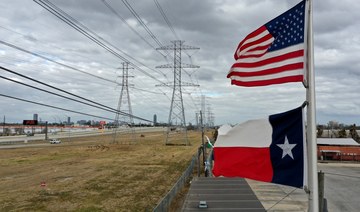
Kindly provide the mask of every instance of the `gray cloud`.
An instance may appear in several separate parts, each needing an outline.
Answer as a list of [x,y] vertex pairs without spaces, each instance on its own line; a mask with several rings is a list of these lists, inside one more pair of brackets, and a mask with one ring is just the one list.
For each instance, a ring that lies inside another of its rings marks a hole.
[[[225,77],[234,60],[233,53],[240,40],[251,32],[297,3],[293,0],[281,1],[274,0],[264,1],[247,0],[235,2],[230,0],[204,1],[173,1],[158,0],[180,39],[184,40],[186,45],[200,47],[200,51],[183,51],[183,62],[202,66],[198,69],[188,69],[182,75],[183,81],[200,84],[200,88],[184,87],[184,99],[187,122],[195,122],[195,112],[200,109],[200,96],[205,94],[214,114],[216,123],[238,123],[248,119],[259,118],[299,106],[305,99],[305,90],[300,83],[293,83],[256,88],[245,88],[230,85],[230,80]],[[326,123],[330,120],[359,124],[360,104],[359,86],[360,74],[359,53],[360,47],[358,13],[360,5],[351,0],[341,1],[331,0],[327,1],[314,1],[314,30],[317,107],[317,122]],[[28,0],[6,0],[0,2],[0,34],[2,40],[98,76],[120,82],[121,60],[97,45],[32,1]],[[172,82],[173,73],[171,69],[155,69],[159,65],[173,62],[169,55],[166,59],[156,50],[147,44],[117,17],[99,0],[52,0],[53,3],[110,43],[137,60],[129,59],[153,78],[138,70],[131,70],[130,83],[135,85],[130,89],[134,115],[150,119],[155,113],[160,121],[167,122],[172,92],[171,88],[154,86],[163,82]],[[0,44],[0,65],[66,90],[115,108],[120,94],[120,86],[74,71],[5,46]],[[92,119],[92,118],[42,107],[0,97],[0,115],[6,115],[8,120],[21,121],[24,117],[31,118],[33,113],[38,113],[43,120],[62,119],[69,115],[76,119]],[[0,80],[1,93],[113,118],[113,114],[54,97],[4,80]],[[170,41],[176,39],[162,17],[153,1],[135,1],[127,0],[163,45],[171,45]],[[141,35],[156,48],[159,47],[140,25],[121,1],[107,0],[110,5]],[[18,79],[11,74],[1,71],[1,75]]]

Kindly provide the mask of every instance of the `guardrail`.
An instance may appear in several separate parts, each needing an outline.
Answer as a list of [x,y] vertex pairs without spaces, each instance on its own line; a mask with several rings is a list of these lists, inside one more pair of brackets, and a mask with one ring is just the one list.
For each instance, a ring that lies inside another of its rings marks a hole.
[[169,205],[170,207],[171,202],[177,194],[184,186],[189,177],[191,176],[197,159],[194,155],[193,157],[190,164],[187,169],[186,169],[182,175],[171,189],[165,196],[158,204],[153,210],[153,212],[157,212],[168,211]]

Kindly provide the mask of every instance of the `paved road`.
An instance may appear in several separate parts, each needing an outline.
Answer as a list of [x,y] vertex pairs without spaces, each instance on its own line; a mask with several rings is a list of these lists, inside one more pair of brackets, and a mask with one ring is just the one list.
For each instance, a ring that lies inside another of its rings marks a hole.
[[325,197],[327,200],[328,212],[355,212],[360,211],[360,164],[327,163],[329,164],[320,163],[318,166],[319,171],[322,170],[325,174]]
[[[327,208],[329,212],[356,212],[360,211],[360,164],[338,163],[318,163],[318,170],[325,172],[325,182],[324,195],[327,200]],[[299,189],[295,190],[291,187],[255,181],[248,180],[253,190],[267,211],[301,211],[306,212],[308,207],[308,196],[303,190]],[[291,194],[283,200],[279,202],[283,197],[287,196],[287,194]]]
[[[66,138],[81,137],[98,135],[107,134],[112,134],[113,130],[112,129],[108,130],[100,130],[97,129],[93,130],[78,130],[66,131],[58,132],[55,134],[48,133],[48,139],[57,138],[57,139]],[[44,140],[45,138],[45,134],[34,134],[36,135],[27,137],[26,135],[14,136],[0,136],[0,144],[16,143],[20,142],[24,142],[25,140],[29,142],[37,140]],[[133,129],[137,132],[135,133],[150,132],[162,132],[166,130],[166,128],[162,127],[147,127],[145,128],[135,128]],[[130,128],[127,128],[123,129],[119,128],[118,133],[130,132]]]

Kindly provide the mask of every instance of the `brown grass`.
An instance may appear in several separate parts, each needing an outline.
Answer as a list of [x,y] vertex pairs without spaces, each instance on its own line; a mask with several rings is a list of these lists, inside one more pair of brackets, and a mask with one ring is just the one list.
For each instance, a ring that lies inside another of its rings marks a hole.
[[[188,165],[200,144],[200,132],[189,132],[191,146],[168,146],[164,145],[163,133],[144,133],[136,135],[136,144],[129,145],[111,144],[112,136],[108,135],[80,138],[62,139],[63,143],[59,145],[51,145],[39,147],[31,147],[12,149],[0,149],[0,211],[140,211],[151,210],[169,190]],[[40,186],[41,182],[45,182],[47,186]]]

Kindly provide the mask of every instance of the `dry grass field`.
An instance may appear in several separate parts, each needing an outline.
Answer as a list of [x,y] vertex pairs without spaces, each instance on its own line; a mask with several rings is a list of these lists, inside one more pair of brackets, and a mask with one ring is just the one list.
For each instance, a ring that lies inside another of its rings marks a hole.
[[201,141],[201,133],[192,131],[187,134],[192,145],[188,146],[164,146],[164,136],[163,132],[155,133],[136,134],[137,143],[129,145],[119,144],[111,144],[112,135],[103,135],[99,136],[67,139],[63,139],[61,144],[11,149],[0,149],[0,211],[151,211],[169,190],[189,164],[192,156],[196,153]]

